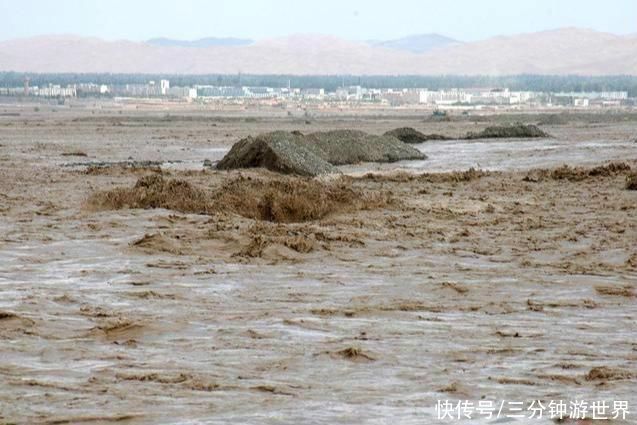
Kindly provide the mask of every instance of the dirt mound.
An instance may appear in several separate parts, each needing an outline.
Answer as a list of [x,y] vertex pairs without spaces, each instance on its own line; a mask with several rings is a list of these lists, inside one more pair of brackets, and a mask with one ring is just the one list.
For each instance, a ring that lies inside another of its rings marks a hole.
[[[231,212],[250,219],[282,223],[300,222],[316,220],[339,211],[378,208],[389,205],[392,201],[391,197],[385,193],[355,190],[347,180],[323,182],[295,177],[269,178],[237,177],[228,181],[215,191],[206,191],[193,186],[187,181],[176,179],[165,179],[160,175],[152,175],[140,178],[133,188],[119,188],[94,194],[87,203],[90,208],[98,210],[137,208],[143,209],[164,208],[186,213],[211,214],[222,212]],[[151,241],[153,246],[163,238],[149,235],[138,242],[142,247]]]
[[260,135],[256,137],[249,137],[238,142],[233,146],[228,154],[217,164],[217,168],[224,170],[242,168],[255,168],[260,167],[286,174],[295,174],[305,176],[313,176],[336,172],[333,166],[314,151],[303,145],[304,137],[299,134],[294,134],[280,131]]
[[400,140],[405,143],[414,144],[420,143],[431,140],[449,140],[448,136],[444,136],[439,134],[425,134],[413,128],[409,127],[402,127],[389,131],[384,134],[386,136],[391,136],[396,138]]
[[413,159],[426,159],[425,155],[392,136],[377,136],[354,130],[336,130],[305,135],[298,132],[290,133],[279,131],[246,138],[235,144],[230,151],[216,166],[220,169],[229,169],[263,167],[276,172],[306,176],[313,176],[337,172],[333,165],[342,165],[363,162],[392,162]]
[[425,155],[413,147],[409,146],[393,136],[378,136],[355,130],[335,130],[333,131],[311,133],[305,137],[305,145],[333,165],[343,165],[364,162],[394,162],[402,160],[417,160],[426,159]]
[[515,125],[495,126],[488,127],[480,132],[469,132],[465,138],[469,140],[476,139],[501,138],[543,138],[551,136],[535,125],[531,124],[527,125],[521,124],[513,124]]

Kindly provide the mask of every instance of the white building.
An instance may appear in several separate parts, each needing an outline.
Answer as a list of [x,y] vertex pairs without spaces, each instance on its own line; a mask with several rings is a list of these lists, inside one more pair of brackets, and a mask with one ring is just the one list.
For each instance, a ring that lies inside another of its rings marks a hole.
[[59,85],[49,85],[48,87],[36,88],[33,90],[33,94],[37,96],[46,97],[77,97],[77,92],[75,86],[69,86],[64,88]]
[[471,103],[472,99],[472,95],[460,89],[455,89],[434,91],[430,91],[425,89],[419,92],[419,103],[441,105],[451,105],[459,103]]
[[160,89],[161,95],[167,95],[170,88],[170,84],[169,80],[161,80],[160,83]]
[[573,99],[573,105],[576,107],[588,107],[590,102],[589,99],[585,98],[577,98]]
[[308,89],[302,89],[300,93],[303,98],[308,99],[316,99],[320,100],[324,98],[325,97],[325,93],[324,89],[320,88],[322,89],[306,88]]
[[193,99],[197,99],[197,89],[188,87],[171,87],[167,89],[165,96],[166,95],[172,97],[178,98]]

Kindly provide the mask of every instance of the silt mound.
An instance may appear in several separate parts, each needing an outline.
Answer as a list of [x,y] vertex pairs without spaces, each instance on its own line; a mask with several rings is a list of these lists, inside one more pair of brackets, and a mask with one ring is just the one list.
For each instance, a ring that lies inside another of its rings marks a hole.
[[498,126],[491,126],[480,132],[469,132],[465,138],[469,140],[474,139],[503,138],[545,138],[551,136],[535,125],[514,124],[516,125]]
[[317,132],[305,136],[300,133],[274,132],[244,139],[235,144],[230,151],[216,166],[220,169],[228,169],[261,167],[281,173],[311,176],[336,172],[334,165],[342,165],[363,162],[392,162],[413,159],[423,159],[427,157],[416,149],[391,136],[377,136],[354,130],[335,130],[337,131]]
[[384,136],[392,136],[397,138],[405,143],[411,144],[415,144],[420,143],[431,140],[448,140],[450,139],[446,136],[438,134],[425,134],[413,128],[409,127],[402,127],[386,132]]

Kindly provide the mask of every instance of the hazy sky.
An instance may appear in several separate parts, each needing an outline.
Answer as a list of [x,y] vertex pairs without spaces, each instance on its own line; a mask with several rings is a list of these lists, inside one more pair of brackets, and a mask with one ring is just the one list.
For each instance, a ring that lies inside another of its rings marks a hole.
[[300,33],[330,34],[350,39],[390,39],[412,34],[436,32],[465,41],[483,39],[495,35],[520,33],[570,26],[583,27],[620,34],[637,33],[637,0],[262,0],[0,0],[0,40],[44,34],[74,34],[113,39],[143,40],[159,36],[183,39],[192,39],[210,36],[232,36],[258,39]]

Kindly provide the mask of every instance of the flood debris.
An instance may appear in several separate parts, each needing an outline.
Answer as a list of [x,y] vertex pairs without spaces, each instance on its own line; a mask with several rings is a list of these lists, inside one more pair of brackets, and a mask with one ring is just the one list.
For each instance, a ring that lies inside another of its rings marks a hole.
[[[179,160],[163,161],[137,160],[130,158],[128,160],[120,161],[97,161],[75,162],[66,163],[62,164],[62,167],[71,168],[76,168],[81,167],[87,170],[87,173],[91,174],[89,171],[116,169],[136,169],[155,168],[160,169],[163,164],[175,164],[183,162]],[[86,154],[82,155],[62,155],[67,156],[86,156]]]
[[146,234],[142,237],[134,241],[130,244],[131,246],[154,252],[163,252],[178,255],[182,254],[183,252],[172,240],[161,233],[154,233],[152,234]]
[[[160,175],[142,176],[132,188],[118,188],[93,194],[87,202],[88,208],[96,210],[145,209],[163,208],[186,213],[205,214],[209,215],[221,212],[231,212],[250,219],[280,223],[290,223],[317,220],[339,211],[352,211],[385,207],[395,202],[389,193],[355,189],[347,179],[340,179],[329,181],[321,181],[296,177],[247,177],[241,176],[227,180],[219,189],[210,191],[199,188],[182,179],[167,179]],[[147,237],[141,243],[149,242]],[[157,236],[150,239],[156,242]]]
[[61,156],[74,157],[86,157],[89,155],[85,152],[81,151],[67,151],[69,152],[65,152],[61,153]]
[[375,361],[376,359],[372,356],[363,351],[360,347],[349,347],[332,353],[332,357],[338,357],[349,360],[357,362],[366,362]]
[[588,373],[585,378],[588,381],[611,381],[632,379],[637,377],[637,374],[627,370],[613,367],[602,366],[592,368]]
[[359,177],[354,178],[358,180],[365,180],[377,182],[395,182],[405,183],[413,181],[432,183],[453,183],[468,182],[482,178],[499,174],[496,172],[487,171],[471,167],[471,168],[465,171],[457,171],[437,173],[417,173],[402,171],[393,171],[385,173],[369,172]]
[[180,179],[165,179],[162,175],[155,174],[140,177],[133,188],[119,188],[94,194],[88,201],[89,207],[99,210],[138,209],[144,209],[163,208],[188,213],[194,213],[207,214],[213,211],[212,205],[209,195],[204,191],[193,186],[187,181]]
[[276,172],[306,176],[313,176],[338,172],[334,166],[367,162],[393,162],[404,160],[424,159],[427,157],[416,149],[391,136],[377,136],[354,130],[333,130],[335,131],[317,132],[305,135],[298,132],[291,133],[279,131],[243,139],[234,145],[226,156],[216,166],[221,170],[262,167]]
[[403,142],[410,144],[415,144],[424,142],[432,140],[449,140],[450,138],[446,136],[438,134],[426,134],[419,131],[411,127],[401,127],[384,133],[385,136],[392,136],[397,138]]
[[450,289],[454,291],[459,294],[465,294],[470,291],[467,287],[461,284],[454,282],[444,282],[441,284],[441,288],[446,289]]
[[385,193],[357,190],[345,180],[338,180],[325,182],[321,181],[291,177],[273,178],[245,178],[241,177],[230,181],[214,194],[217,207],[236,213],[247,218],[278,223],[290,223],[317,220],[339,211],[351,211],[384,207],[393,202],[391,196]]
[[632,297],[637,297],[637,294],[634,287],[628,285],[622,286],[614,286],[600,285],[595,287],[596,292],[601,295],[611,296]]
[[637,172],[631,174],[626,177],[626,189],[629,190],[637,190]]
[[611,163],[591,168],[579,167],[573,167],[566,164],[560,167],[553,169],[538,169],[530,171],[522,180],[535,183],[547,180],[568,180],[574,182],[582,181],[590,178],[599,177],[611,177],[627,173],[631,171],[631,167],[627,164],[623,162],[611,162]]
[[0,321],[3,320],[14,319],[19,317],[14,313],[6,311],[0,311]]
[[531,124],[526,125],[518,123],[518,124],[499,126],[490,126],[480,132],[468,132],[465,139],[469,140],[478,139],[503,138],[544,138],[551,137],[550,135],[542,130],[538,126]]

